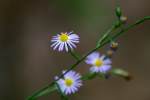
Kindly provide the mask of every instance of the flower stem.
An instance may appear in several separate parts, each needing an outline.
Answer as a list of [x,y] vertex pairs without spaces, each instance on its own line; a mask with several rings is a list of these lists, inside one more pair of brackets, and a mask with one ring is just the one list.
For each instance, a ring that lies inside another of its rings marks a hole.
[[113,39],[115,39],[122,34],[132,28],[146,21],[146,20],[150,20],[150,16],[148,16],[144,17],[144,18],[137,21],[133,24],[129,25],[127,28],[122,30],[114,36],[113,35]]
[[[138,20],[134,23],[123,29],[111,37],[109,37],[113,40],[117,39],[118,37],[132,28],[136,26],[145,22],[146,21],[150,20],[150,16],[147,16],[143,18],[139,20]],[[107,44],[110,40],[106,40],[103,44],[103,45]]]
[[111,32],[112,32],[121,26],[121,24],[118,25],[118,23],[121,23],[117,21],[111,26],[112,27],[108,29],[103,35],[102,37],[101,35],[101,37],[98,41],[96,46],[99,47],[100,44],[107,39],[107,36],[108,38]]
[[57,90],[56,84],[53,82],[52,83],[45,87],[36,92],[32,95],[27,98],[26,100],[36,100],[37,98],[50,93],[55,91],[56,90]]
[[78,54],[71,50],[69,52],[71,55],[72,56],[78,61],[80,58]]

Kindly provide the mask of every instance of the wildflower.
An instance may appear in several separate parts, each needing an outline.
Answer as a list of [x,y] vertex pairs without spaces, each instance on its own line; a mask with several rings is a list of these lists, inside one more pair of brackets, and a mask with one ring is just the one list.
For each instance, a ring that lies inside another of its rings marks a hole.
[[99,73],[98,72],[104,73],[108,72],[111,68],[111,60],[110,59],[105,57],[105,55],[102,55],[101,57],[100,53],[96,52],[95,52],[91,54],[87,57],[87,58],[85,62],[88,64],[92,65],[92,67],[90,69],[91,72]]
[[[80,74],[75,72],[76,71],[70,71],[63,76],[65,77],[60,79],[57,81],[57,85],[58,83],[60,90],[61,88],[61,91],[67,95],[77,92],[80,86],[82,86],[82,82],[80,78],[81,78]],[[66,71],[63,71],[63,75],[65,72]]]
[[63,51],[65,49],[68,53],[69,49],[73,50],[73,48],[76,48],[76,45],[74,44],[79,43],[79,36],[77,34],[73,34],[73,32],[68,32],[70,33],[64,32],[60,32],[62,33],[55,35],[57,36],[53,36],[51,41],[52,43],[51,47],[55,50],[58,48],[58,51]]

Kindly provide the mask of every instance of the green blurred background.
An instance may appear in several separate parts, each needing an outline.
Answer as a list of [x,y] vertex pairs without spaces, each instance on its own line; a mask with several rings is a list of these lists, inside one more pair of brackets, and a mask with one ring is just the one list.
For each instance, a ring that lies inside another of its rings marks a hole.
[[[99,35],[104,32],[110,27],[112,23],[115,18],[114,12],[116,1],[114,0],[0,0],[0,100],[23,100],[37,90],[49,83],[53,80],[54,76],[60,74],[62,70],[68,68],[69,65],[76,61],[66,53],[60,53],[52,50],[49,46],[48,34],[51,36],[59,32],[65,31],[69,31],[73,30],[80,35],[81,39],[80,43],[76,51],[82,54],[94,47]],[[78,93],[70,97],[73,100],[150,100],[150,40],[150,21],[149,21],[131,30],[122,36],[118,41],[120,45],[118,51],[113,59],[113,66],[123,68],[131,72],[134,78],[131,82],[127,82],[120,78],[113,78],[109,80],[105,80],[95,79],[93,81],[89,81],[85,83]],[[138,19],[150,14],[150,0],[120,0],[120,2],[124,15],[128,16],[128,23],[132,23]],[[39,98],[39,100],[58,100],[60,99],[57,93]],[[78,66],[77,70],[82,73],[87,72],[89,67],[83,63]],[[104,53],[107,49],[107,46],[99,50]]]

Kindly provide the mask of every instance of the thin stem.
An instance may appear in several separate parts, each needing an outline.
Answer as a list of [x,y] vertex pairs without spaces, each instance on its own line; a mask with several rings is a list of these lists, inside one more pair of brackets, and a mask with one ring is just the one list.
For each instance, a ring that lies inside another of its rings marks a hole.
[[72,56],[78,61],[80,59],[79,55],[77,55],[74,51],[70,50],[69,52],[71,55]]
[[137,21],[133,24],[130,25],[126,28],[121,30],[120,32],[116,33],[116,35],[115,35],[111,38],[115,39],[125,32],[134,27],[146,21],[146,20],[150,20],[150,16],[147,16]]
[[[56,90],[57,90],[57,87],[56,87],[54,82],[52,82],[52,83],[45,87],[36,92],[31,96],[28,97],[27,100],[35,100],[39,97],[47,94]],[[52,88],[51,89],[51,87],[52,87]]]
[[112,25],[110,29],[108,29],[98,41],[97,44],[97,48],[100,44],[101,43],[109,36],[109,35],[112,31],[118,28],[117,26],[116,28],[116,23]]
[[[110,38],[113,40],[117,39],[118,37],[132,28],[140,24],[141,24],[146,21],[150,20],[150,16],[147,16],[137,21],[133,24],[129,25],[127,28],[123,29],[119,32],[117,33],[113,36]],[[108,40],[104,42],[103,45],[107,44],[109,41],[110,40]]]
[[90,51],[76,62],[76,63],[71,66],[70,67],[65,73],[61,74],[57,80],[54,81],[57,81],[61,78],[71,70],[73,69],[79,64],[89,55],[100,48],[101,46],[99,44],[99,46]]

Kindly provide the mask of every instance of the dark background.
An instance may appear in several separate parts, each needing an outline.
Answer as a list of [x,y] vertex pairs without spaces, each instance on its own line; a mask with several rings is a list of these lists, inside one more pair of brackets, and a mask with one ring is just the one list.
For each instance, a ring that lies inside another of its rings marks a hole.
[[[104,32],[108,29],[115,18],[114,12],[116,1],[114,0],[46,0],[0,0],[0,100],[24,100],[28,96],[32,94],[35,90],[39,89],[53,80],[54,76],[60,74],[61,70],[68,68],[69,65],[76,61],[67,53],[60,53],[52,50],[49,46],[48,34],[51,36],[59,32],[65,31],[69,31],[73,30],[80,35],[81,39],[80,43],[76,51],[82,54],[94,47],[99,35]],[[123,68],[131,72],[134,78],[131,82],[127,82],[120,78],[114,78],[109,80],[105,80],[95,79],[92,81],[87,81],[77,94],[71,96],[71,100],[150,100],[150,57],[150,21],[148,21],[141,25],[140,25],[124,34],[118,41],[120,46],[118,51],[115,56],[113,60],[113,66]],[[150,14],[150,0],[120,0],[121,5],[124,13],[128,18],[128,23],[132,23],[138,19]],[[59,95],[55,93],[48,96],[42,97],[38,100],[59,100]],[[78,66],[77,70],[82,73],[87,72],[89,67],[83,63]],[[107,49],[107,45],[106,47],[99,50],[104,53]]]

